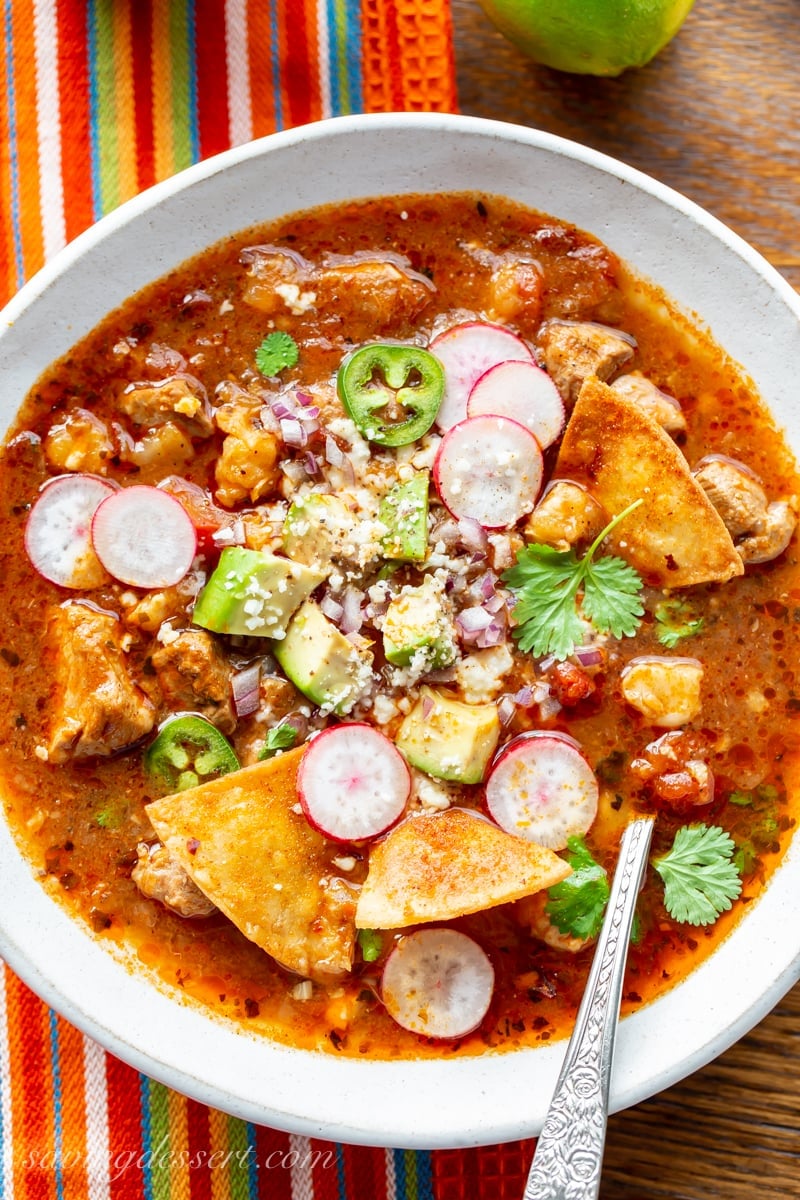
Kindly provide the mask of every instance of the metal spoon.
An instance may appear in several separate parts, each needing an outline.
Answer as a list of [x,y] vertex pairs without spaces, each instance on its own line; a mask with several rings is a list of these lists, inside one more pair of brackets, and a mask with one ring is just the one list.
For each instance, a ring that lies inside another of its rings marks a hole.
[[643,818],[630,823],[624,833],[607,909],[576,1023],[536,1149],[522,1200],[594,1200],[598,1197],[607,1124],[609,1086],[624,971],[637,896],[645,869],[655,818]]

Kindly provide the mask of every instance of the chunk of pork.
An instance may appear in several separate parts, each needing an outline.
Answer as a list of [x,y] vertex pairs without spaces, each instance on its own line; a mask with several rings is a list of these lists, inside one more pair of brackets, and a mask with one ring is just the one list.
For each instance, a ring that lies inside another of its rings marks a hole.
[[232,669],[220,646],[211,634],[201,629],[187,628],[178,632],[176,636],[155,650],[151,657],[163,695],[172,708],[199,712],[224,733],[232,733],[237,725],[232,701],[231,684]]
[[616,330],[597,323],[551,320],[540,329],[538,342],[546,368],[566,403],[571,406],[575,401],[585,380],[594,375],[605,383],[633,357],[635,346],[627,336]]
[[83,604],[68,602],[51,612],[48,628],[49,645],[54,656],[52,709],[53,715],[47,749],[50,762],[60,763],[76,758],[110,755],[136,742],[151,730],[155,719],[154,707],[129,675],[123,646],[124,630],[116,617]]
[[171,856],[166,847],[160,843],[150,845],[141,842],[137,847],[137,861],[132,872],[132,878],[139,890],[146,898],[158,901],[184,918],[203,918],[216,911],[216,907],[193,882],[178,860]]
[[185,377],[176,376],[152,383],[131,383],[118,398],[118,408],[132,419],[134,424],[150,428],[176,422],[184,426],[193,436],[207,438],[213,431],[211,410],[201,384],[197,381],[190,382]]
[[614,390],[626,396],[638,404],[647,412],[669,433],[674,436],[685,432],[687,427],[680,405],[677,400],[665,393],[638,371],[622,374],[610,385]]
[[413,271],[403,258],[391,253],[378,257],[372,254],[331,255],[321,264],[314,264],[295,252],[273,246],[259,246],[243,251],[243,260],[250,267],[250,277],[244,296],[246,302],[280,322],[286,313],[298,316],[313,311],[319,323],[340,326],[352,340],[359,341],[415,317],[428,301],[435,288],[427,278]]
[[694,474],[734,540],[736,550],[745,564],[769,561],[781,554],[789,544],[797,522],[793,497],[770,502],[760,480],[744,464],[722,456],[711,456],[701,461],[695,468]]

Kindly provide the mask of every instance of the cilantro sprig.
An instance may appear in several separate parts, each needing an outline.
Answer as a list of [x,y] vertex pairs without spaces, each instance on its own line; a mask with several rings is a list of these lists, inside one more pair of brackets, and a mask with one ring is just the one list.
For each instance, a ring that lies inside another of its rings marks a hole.
[[272,727],[267,733],[264,746],[259,755],[259,760],[263,761],[272,757],[280,751],[292,748],[296,743],[298,736],[298,732],[291,724],[284,723]]
[[654,615],[657,625],[657,636],[660,643],[670,649],[675,647],[682,639],[693,636],[700,632],[704,625],[704,618],[696,616],[689,602],[674,598],[662,601],[654,608]]
[[563,934],[582,939],[588,939],[596,936],[601,928],[610,890],[606,870],[596,862],[582,837],[571,837],[567,844],[567,860],[573,869],[572,874],[549,889],[545,911],[551,922]]
[[295,365],[299,357],[299,350],[296,342],[288,333],[281,331],[276,331],[267,335],[255,351],[256,366],[261,374],[271,377],[278,375],[281,370]]
[[513,634],[523,651],[531,651],[537,656],[552,655],[561,660],[569,657],[584,638],[582,618],[590,621],[599,633],[611,633],[616,639],[636,633],[644,609],[640,594],[644,584],[637,571],[617,556],[607,555],[595,560],[594,556],[601,543],[620,522],[642,503],[641,498],[625,508],[601,532],[580,560],[573,550],[558,551],[546,545],[534,543],[517,552],[517,564],[503,573],[502,579],[515,595]]
[[365,928],[358,931],[357,940],[365,962],[374,962],[380,957],[383,947],[383,939],[381,934],[374,930]]
[[733,859],[735,844],[729,834],[717,826],[708,826],[702,823],[683,827],[677,832],[671,849],[665,854],[653,859],[651,863],[664,882],[664,903],[669,914],[677,921],[698,926],[711,924],[724,912],[730,909],[733,901],[740,895],[742,886],[741,879]]

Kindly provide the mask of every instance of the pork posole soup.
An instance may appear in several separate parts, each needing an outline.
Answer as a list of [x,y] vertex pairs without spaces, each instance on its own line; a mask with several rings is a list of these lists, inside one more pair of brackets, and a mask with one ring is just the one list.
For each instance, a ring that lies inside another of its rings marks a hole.
[[378,1058],[465,1054],[538,1043],[569,1032],[585,982],[625,824],[637,813],[658,814],[649,867],[638,909],[622,1007],[629,1012],[671,986],[710,952],[766,884],[796,823],[800,583],[795,536],[797,469],[752,382],[697,328],[589,234],[491,195],[459,194],[382,199],[305,212],[227,240],[137,295],[50,369],[25,400],[3,450],[0,777],[11,826],[44,886],[97,935],[213,1011],[292,1045]]

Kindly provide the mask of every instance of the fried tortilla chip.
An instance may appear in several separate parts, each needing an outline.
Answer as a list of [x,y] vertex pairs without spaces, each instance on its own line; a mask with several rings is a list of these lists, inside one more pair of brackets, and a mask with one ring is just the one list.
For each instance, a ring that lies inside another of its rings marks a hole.
[[200,786],[151,802],[146,811],[159,837],[205,895],[250,939],[284,966],[308,977],[324,980],[346,973],[352,964],[355,935],[354,921],[355,893],[333,873],[325,841],[297,811],[296,773],[304,746]]
[[368,876],[361,891],[356,912],[356,925],[360,928],[392,929],[423,922],[448,920],[512,901],[554,885],[571,873],[569,865],[552,851],[509,834],[480,816],[464,809],[452,808],[438,814],[410,817],[371,850]]
[[724,523],[693,476],[683,454],[663,428],[637,403],[593,377],[584,383],[565,431],[554,475],[584,483],[594,499],[613,517],[639,498],[644,502],[621,523],[608,538],[614,552],[638,570],[648,584],[678,588],[713,581],[725,581],[743,573],[743,565]]

